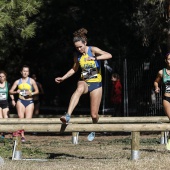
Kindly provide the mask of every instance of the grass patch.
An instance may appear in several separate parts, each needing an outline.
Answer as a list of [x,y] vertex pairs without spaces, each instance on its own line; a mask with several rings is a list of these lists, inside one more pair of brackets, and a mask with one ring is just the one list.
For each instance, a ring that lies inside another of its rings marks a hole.
[[[119,145],[130,145],[131,143],[131,139],[129,138],[124,138],[120,139],[113,139],[111,142],[110,140],[108,144]],[[160,139],[154,138],[149,138],[145,139],[140,139],[140,144],[143,145],[155,145],[160,144],[160,140],[159,142]]]
[[[47,153],[46,155],[42,150],[38,148],[34,148],[34,147],[30,145],[31,143],[32,142],[28,141],[22,145],[22,154],[24,158],[34,158],[32,157],[39,158],[45,158],[47,157]],[[11,159],[13,150],[14,141],[12,139],[8,139],[4,138],[6,139],[1,139],[0,142],[0,149],[1,157],[9,159]],[[29,146],[25,146],[28,144],[29,144]]]
[[46,155],[41,149],[37,148],[22,148],[22,155],[25,155],[23,156],[27,158],[29,157],[33,158],[31,157],[39,157],[37,158],[42,157],[40,158],[44,157],[42,158],[47,157]]
[[0,149],[1,157],[8,158],[9,158],[9,155],[11,157],[12,156],[13,144],[13,140],[11,139],[0,139]]
[[[80,150],[82,146],[93,147],[93,145],[91,145],[89,146],[89,142],[88,142],[85,140],[81,141],[80,140],[78,145],[72,145],[71,141],[65,140],[67,141],[62,142],[58,140],[52,140],[54,139],[50,140],[44,140],[39,143],[32,141],[29,140],[22,144],[22,157],[23,159],[32,158],[40,158],[44,159],[48,157],[50,152],[53,153],[53,152],[57,154],[58,150],[55,149],[58,148],[63,148],[63,155],[66,151],[67,153],[67,147],[74,150],[74,147],[76,151],[78,147]],[[0,142],[0,149],[1,157],[9,159],[11,159],[12,156],[13,146],[14,143],[12,139],[1,139]],[[101,148],[106,147],[110,145],[120,146],[123,145],[131,145],[131,137],[126,137],[122,138],[119,138],[115,139],[105,140],[97,142],[97,144],[99,144]],[[160,143],[159,139],[155,137],[156,138],[140,138],[140,145],[143,146],[154,146],[159,145]],[[64,147],[64,145],[69,145],[66,147]]]
[[[166,150],[165,145],[160,144],[159,140],[159,136],[151,135],[146,136],[141,136],[140,141],[140,159],[136,161],[131,160],[131,136],[104,136],[106,137],[100,136],[96,137],[94,141],[90,142],[87,141],[87,135],[81,136],[78,145],[73,145],[71,141],[71,136],[55,136],[27,136],[27,141],[22,144],[22,158],[27,160],[13,161],[11,160],[13,144],[13,140],[6,140],[0,142],[0,156],[4,159],[5,163],[1,170],[21,170],[25,169],[44,170],[54,170],[58,169],[67,170],[76,170],[78,169],[85,170],[89,169],[94,170],[100,169],[127,170],[142,170],[140,169],[149,170],[158,170],[162,169],[169,170],[169,151]],[[37,159],[42,159],[40,161]],[[31,161],[28,159],[32,159]]]

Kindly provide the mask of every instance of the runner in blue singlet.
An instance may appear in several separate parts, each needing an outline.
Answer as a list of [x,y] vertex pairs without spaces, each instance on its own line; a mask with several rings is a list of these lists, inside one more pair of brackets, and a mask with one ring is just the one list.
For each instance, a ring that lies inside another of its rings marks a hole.
[[[97,47],[91,46],[87,46],[87,36],[86,38],[87,30],[83,28],[74,33],[73,43],[77,51],[74,56],[74,63],[72,68],[62,77],[58,77],[55,79],[56,83],[60,83],[66,79],[71,76],[78,70],[79,66],[81,67],[82,71],[81,75],[81,79],[77,84],[77,88],[73,94],[70,101],[68,109],[65,115],[60,118],[63,124],[64,123],[68,123],[70,119],[70,117],[74,109],[78,103],[81,96],[81,95],[89,93],[90,99],[90,108],[92,120],[93,123],[97,123],[99,118],[98,114],[101,100],[102,96],[102,80],[100,62],[102,60],[106,60],[112,58],[111,54],[102,50]],[[88,139],[90,141],[94,140],[95,133],[93,132],[89,134]]]
[[[18,100],[16,106],[19,119],[20,118],[32,118],[34,108],[33,95],[37,95],[39,92],[36,82],[31,78],[29,76],[29,66],[25,65],[21,67],[21,75],[22,77],[14,82],[9,92],[9,93],[13,95],[16,94],[18,95]],[[23,143],[25,140],[24,133],[21,133]],[[34,91],[33,93],[33,89],[34,87]]]

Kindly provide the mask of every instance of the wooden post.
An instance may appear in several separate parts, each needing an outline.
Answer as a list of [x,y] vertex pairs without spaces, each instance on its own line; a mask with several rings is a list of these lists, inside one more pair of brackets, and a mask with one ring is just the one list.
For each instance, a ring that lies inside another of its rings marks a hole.
[[140,156],[139,151],[140,136],[140,132],[132,132],[131,147],[131,159],[134,160],[138,160]]
[[72,132],[72,143],[74,144],[78,144],[78,138],[79,132]]
[[14,139],[14,146],[12,160],[21,160],[22,159],[21,144],[21,135],[17,135],[19,136],[15,136]]

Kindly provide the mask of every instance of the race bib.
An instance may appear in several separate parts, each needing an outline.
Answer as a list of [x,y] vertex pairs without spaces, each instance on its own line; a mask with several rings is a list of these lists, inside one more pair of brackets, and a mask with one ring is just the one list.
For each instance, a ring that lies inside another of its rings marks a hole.
[[21,96],[27,96],[26,90],[21,90],[20,93]]
[[6,93],[0,93],[0,100],[6,100],[7,98],[7,97]]
[[82,75],[83,79],[88,79],[97,78],[97,69],[95,68],[90,68],[82,71]]

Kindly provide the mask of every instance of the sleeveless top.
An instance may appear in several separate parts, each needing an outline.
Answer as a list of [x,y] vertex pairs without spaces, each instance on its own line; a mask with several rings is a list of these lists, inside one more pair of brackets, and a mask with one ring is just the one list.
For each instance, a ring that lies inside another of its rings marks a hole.
[[78,59],[80,66],[82,70],[81,75],[81,79],[87,82],[100,82],[102,81],[101,70],[101,62],[99,60],[95,60],[87,61],[88,56],[93,57],[92,51],[91,50],[91,46],[89,46],[87,54],[84,54],[78,53]]
[[166,69],[167,68],[163,68],[163,79],[164,89],[164,93],[170,93],[170,75],[167,74]]
[[8,83],[6,82],[5,81],[5,86],[4,87],[0,87],[0,101],[4,100],[8,100],[8,89],[9,91],[8,87]]
[[22,78],[20,78],[18,84],[18,88],[21,92],[20,91],[19,97],[24,96],[26,96],[26,91],[31,91],[32,93],[33,88],[30,82],[30,77],[28,77],[28,79],[26,83],[22,83]]

